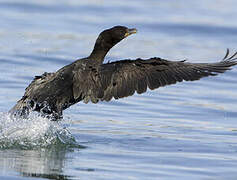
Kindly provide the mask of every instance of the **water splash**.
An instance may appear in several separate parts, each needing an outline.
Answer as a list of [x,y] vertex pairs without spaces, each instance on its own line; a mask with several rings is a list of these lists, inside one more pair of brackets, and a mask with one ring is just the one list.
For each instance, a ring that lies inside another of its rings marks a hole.
[[77,146],[76,140],[67,129],[68,128],[62,126],[61,122],[53,121],[47,118],[39,116],[39,114],[35,112],[30,113],[29,117],[27,119],[21,118],[16,118],[12,117],[7,113],[0,113],[0,149],[12,148],[29,149],[34,149],[40,147],[48,147],[53,145],[72,146]]

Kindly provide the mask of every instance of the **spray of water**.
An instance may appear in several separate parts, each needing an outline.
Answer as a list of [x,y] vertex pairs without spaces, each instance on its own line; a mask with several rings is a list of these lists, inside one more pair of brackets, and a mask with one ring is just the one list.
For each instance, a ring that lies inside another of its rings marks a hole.
[[30,112],[28,119],[12,117],[9,113],[0,113],[0,149],[12,148],[31,149],[42,147],[48,147],[53,145],[72,146],[76,146],[76,142],[74,138],[71,134],[67,129],[67,128],[63,126],[61,122],[53,121],[47,118],[41,116],[35,112]]

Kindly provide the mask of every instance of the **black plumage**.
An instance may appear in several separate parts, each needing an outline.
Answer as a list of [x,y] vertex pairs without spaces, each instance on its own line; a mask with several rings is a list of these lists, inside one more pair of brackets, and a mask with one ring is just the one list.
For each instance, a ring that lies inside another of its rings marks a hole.
[[222,61],[215,63],[189,63],[185,61],[171,61],[155,57],[150,59],[122,60],[110,63],[103,64],[104,58],[109,50],[116,44],[129,35],[136,33],[136,29],[129,29],[123,26],[116,26],[102,32],[97,39],[93,50],[89,57],[77,60],[53,73],[45,73],[40,76],[36,76],[35,78],[27,88],[24,95],[10,111],[13,115],[27,116],[30,111],[37,111],[42,113],[42,115],[49,116],[56,120],[62,117],[62,111],[72,105],[80,101],[97,103],[99,101],[110,101],[112,98],[117,99],[133,95],[136,91],[139,94],[146,92],[147,87],[152,90],[167,85],[174,84],[177,82],[198,80],[203,77],[216,75],[230,69],[230,67],[237,64],[236,57],[237,53],[236,53],[229,57],[229,49]]

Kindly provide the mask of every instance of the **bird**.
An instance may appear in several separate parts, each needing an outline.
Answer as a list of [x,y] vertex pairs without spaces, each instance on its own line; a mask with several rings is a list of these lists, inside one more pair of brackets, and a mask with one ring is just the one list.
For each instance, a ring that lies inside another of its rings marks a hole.
[[96,103],[100,101],[109,101],[112,99],[118,99],[134,95],[135,93],[140,94],[146,92],[148,88],[152,90],[168,85],[174,84],[178,82],[187,81],[194,81],[207,76],[213,76],[231,69],[231,66],[237,65],[237,51],[231,56],[228,49],[223,59],[214,63],[190,63],[185,60],[179,61],[175,61],[164,59],[157,57],[146,59],[136,58],[138,59],[126,59],[113,62],[104,63],[104,59],[109,50],[123,39],[138,32],[136,28],[129,28],[119,25],[105,30],[101,32],[96,40],[93,50],[89,56],[75,61],[63,67],[56,72],[50,73],[46,72],[39,76],[36,76],[26,89],[23,96],[9,112],[14,116],[27,118],[30,112],[35,111],[45,117],[55,120],[59,120],[63,118],[63,111],[72,105],[82,101],[85,103],[91,102]]

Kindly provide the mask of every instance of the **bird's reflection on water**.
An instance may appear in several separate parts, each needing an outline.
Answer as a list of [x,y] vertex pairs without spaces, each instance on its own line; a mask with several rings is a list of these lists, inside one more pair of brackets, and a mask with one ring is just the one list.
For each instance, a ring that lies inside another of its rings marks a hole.
[[11,150],[13,149],[0,150],[0,167],[1,171],[6,172],[18,172],[20,176],[27,177],[32,177],[52,179],[70,179],[74,176],[64,174],[64,169],[66,165],[66,161],[68,164],[68,156],[70,156],[70,153],[84,147],[79,147],[78,149],[74,149],[66,147],[52,146],[53,147],[43,149],[35,150]]
[[22,176],[26,177],[30,177],[41,178],[54,179],[67,180],[71,178],[72,176],[63,175],[59,174],[44,174],[30,173],[22,173]]

